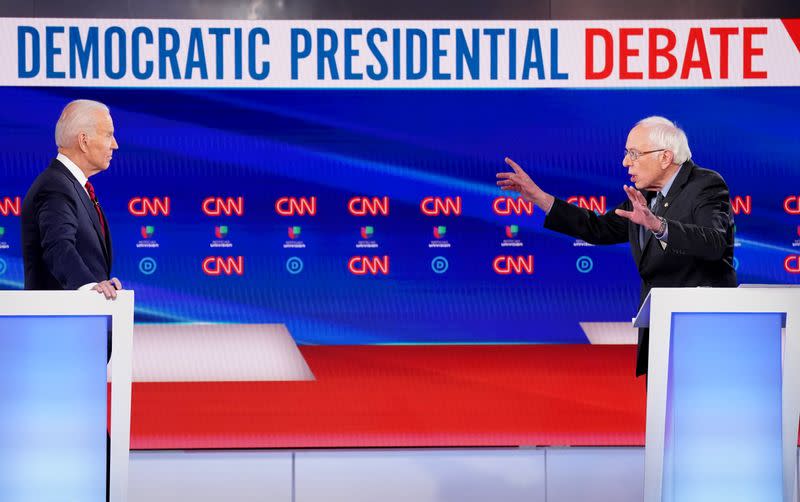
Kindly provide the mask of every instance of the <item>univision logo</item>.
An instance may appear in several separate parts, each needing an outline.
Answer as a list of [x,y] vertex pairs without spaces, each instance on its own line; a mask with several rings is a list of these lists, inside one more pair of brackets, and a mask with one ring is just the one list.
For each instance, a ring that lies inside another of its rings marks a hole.
[[447,231],[447,227],[445,226],[434,226],[433,229],[433,234],[436,239],[443,239]]
[[360,232],[362,239],[367,240],[371,239],[374,233],[374,227],[372,226],[363,226],[365,227],[360,227]]
[[[155,231],[155,227],[152,225],[145,225],[140,227],[140,234],[143,240],[139,240],[136,244],[136,248],[159,248],[159,243],[155,240],[153,238]],[[144,272],[148,275],[153,272]]]
[[291,226],[289,227],[288,228],[288,234],[289,238],[293,240],[298,238],[301,234],[301,227],[299,226]]
[[519,229],[518,225],[507,225],[506,227],[505,225],[505,230],[506,236],[510,239],[515,239],[518,234]]
[[0,237],[4,237],[3,236],[5,232],[5,228],[4,227],[0,227]]
[[214,248],[232,248],[233,244],[227,239],[229,232],[229,225],[219,225],[214,227],[214,235],[215,239],[210,242],[209,247]]

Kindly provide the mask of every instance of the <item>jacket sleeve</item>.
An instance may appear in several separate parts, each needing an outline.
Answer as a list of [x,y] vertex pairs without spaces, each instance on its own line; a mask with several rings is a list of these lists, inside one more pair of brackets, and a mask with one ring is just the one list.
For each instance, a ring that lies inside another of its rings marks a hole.
[[[554,203],[546,217],[544,223],[545,228],[582,239],[591,244],[616,244],[628,241],[628,220],[617,215],[613,209],[602,215],[598,215],[592,211],[568,203],[560,199],[555,199]],[[630,205],[629,201],[625,201],[614,209],[627,209]]]
[[39,228],[43,253],[43,259],[49,271],[65,290],[76,290],[82,285],[97,282],[79,254],[76,245],[77,221],[77,209],[73,200],[63,193],[56,191],[48,191],[40,194],[36,216]]
[[707,186],[702,189],[696,198],[692,213],[693,223],[683,223],[672,220],[667,220],[668,230],[667,251],[674,252],[707,260],[719,260],[724,254],[727,247],[733,244],[728,242],[727,236],[732,224],[730,209],[729,190],[722,178],[716,178]]

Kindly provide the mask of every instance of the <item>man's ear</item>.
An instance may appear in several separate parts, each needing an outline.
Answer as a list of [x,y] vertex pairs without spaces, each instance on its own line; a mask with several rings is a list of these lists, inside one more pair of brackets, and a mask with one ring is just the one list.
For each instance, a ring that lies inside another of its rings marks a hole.
[[665,150],[662,152],[662,157],[661,161],[662,169],[665,169],[672,165],[674,161],[674,153],[670,150]]
[[84,132],[80,132],[78,138],[78,145],[81,150],[84,154],[88,152],[88,135]]

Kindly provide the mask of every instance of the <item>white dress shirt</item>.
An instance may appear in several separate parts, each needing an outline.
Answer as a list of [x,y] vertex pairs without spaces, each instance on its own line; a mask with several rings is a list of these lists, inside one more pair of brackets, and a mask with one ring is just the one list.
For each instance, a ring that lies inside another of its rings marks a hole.
[[[86,189],[85,184],[87,183],[88,179],[81,169],[65,155],[59,152],[56,159],[63,164],[84,189],[88,197],[88,192]],[[80,291],[90,290],[98,284],[94,282],[83,285],[77,289]]]

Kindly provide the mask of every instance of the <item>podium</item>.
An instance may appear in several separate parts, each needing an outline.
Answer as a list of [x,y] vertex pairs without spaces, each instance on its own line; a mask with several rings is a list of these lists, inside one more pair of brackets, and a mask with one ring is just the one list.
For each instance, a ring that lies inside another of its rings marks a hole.
[[645,502],[737,501],[798,502],[797,467],[798,422],[800,418],[800,288],[788,287],[697,288],[653,288],[645,301],[634,323],[636,327],[649,327],[649,358],[645,463]]
[[111,502],[126,502],[127,496],[128,462],[130,438],[131,364],[134,300],[134,292],[122,290],[113,302],[94,291],[0,291],[0,435],[0,498],[5,501],[32,501],[42,502],[72,500],[102,502],[106,497],[107,394],[107,342],[109,335],[113,338],[111,406],[110,498]]

